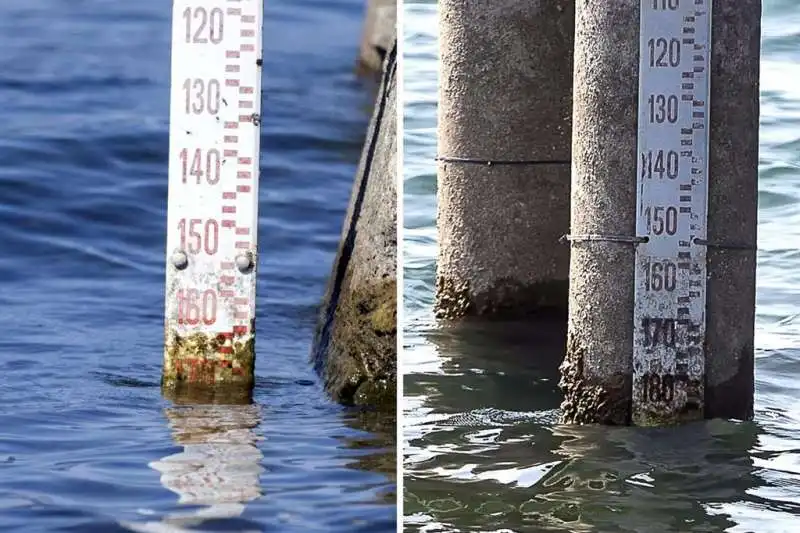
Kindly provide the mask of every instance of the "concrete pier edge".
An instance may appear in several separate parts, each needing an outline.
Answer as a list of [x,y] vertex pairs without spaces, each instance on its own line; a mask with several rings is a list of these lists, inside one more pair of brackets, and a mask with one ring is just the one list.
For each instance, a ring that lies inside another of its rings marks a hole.
[[370,72],[380,72],[384,63],[384,60],[396,37],[397,9],[397,0],[365,0],[366,9],[359,50],[358,66],[360,70]]
[[396,408],[397,332],[396,316],[397,308],[396,258],[397,250],[396,160],[397,156],[396,106],[397,42],[393,40],[384,61],[381,82],[343,226],[341,240],[319,315],[312,351],[312,361],[317,372],[322,376],[326,390],[334,400],[344,404],[372,407],[393,412]]

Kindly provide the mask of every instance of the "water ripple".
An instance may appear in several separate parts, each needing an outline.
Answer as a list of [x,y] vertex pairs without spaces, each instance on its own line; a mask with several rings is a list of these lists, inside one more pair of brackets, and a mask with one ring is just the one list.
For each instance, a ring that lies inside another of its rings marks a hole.
[[800,9],[794,0],[764,1],[760,150],[758,273],[756,359],[756,416],[753,424],[711,421],[673,430],[621,428],[566,427],[557,425],[559,399],[557,366],[563,351],[563,331],[556,330],[550,338],[529,323],[498,326],[499,332],[471,324],[458,330],[437,325],[432,312],[436,258],[435,198],[437,13],[435,0],[405,3],[405,119],[404,366],[406,373],[404,406],[405,530],[423,532],[490,531],[649,532],[673,531],[792,532],[800,511],[800,410],[797,406],[800,370],[800,117],[800,89],[788,80],[800,79]]
[[0,110],[5,133],[0,140],[0,291],[0,403],[0,528],[3,532],[246,531],[395,531],[392,437],[389,428],[330,403],[307,362],[316,311],[333,258],[374,95],[375,85],[352,74],[363,9],[358,0],[270,2],[265,20],[264,114],[261,196],[257,381],[252,404],[239,399],[162,397],[159,386],[163,335],[163,268],[167,184],[170,4],[155,0],[124,3],[101,0],[36,0],[0,4],[0,30],[6,37],[0,56],[0,98],[9,103]]

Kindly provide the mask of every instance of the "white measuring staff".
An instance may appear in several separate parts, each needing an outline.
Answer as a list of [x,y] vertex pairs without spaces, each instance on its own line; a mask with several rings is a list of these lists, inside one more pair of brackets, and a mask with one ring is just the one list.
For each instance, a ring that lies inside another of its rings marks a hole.
[[635,278],[632,423],[645,425],[665,419],[672,420],[702,416],[704,389],[704,343],[706,324],[706,248],[707,226],[710,72],[711,0],[641,0],[639,78],[637,198],[637,235],[649,240],[636,246]]
[[[173,0],[171,75],[166,300],[167,333],[183,337],[198,333],[230,339],[251,335],[255,309],[260,124],[261,104],[262,0]],[[220,353],[232,353],[231,342],[226,342]]]

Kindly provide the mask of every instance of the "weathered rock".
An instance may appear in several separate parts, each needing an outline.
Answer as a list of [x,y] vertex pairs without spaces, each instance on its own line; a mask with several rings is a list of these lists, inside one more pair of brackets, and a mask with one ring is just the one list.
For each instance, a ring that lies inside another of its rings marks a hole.
[[386,55],[392,45],[396,35],[397,7],[397,0],[366,0],[366,14],[362,33],[359,56],[359,64],[363,69],[380,72]]
[[383,76],[354,184],[330,281],[324,297],[312,354],[315,367],[323,377],[326,389],[336,401],[347,404],[378,406],[394,410],[396,390],[396,261],[397,239],[396,176],[396,42],[392,42],[386,58]]

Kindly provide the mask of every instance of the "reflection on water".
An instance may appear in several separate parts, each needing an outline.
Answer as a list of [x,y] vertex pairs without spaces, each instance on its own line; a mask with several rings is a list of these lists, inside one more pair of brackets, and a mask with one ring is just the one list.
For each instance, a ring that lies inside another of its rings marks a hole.
[[[124,523],[129,529],[143,533],[178,533],[191,531],[216,519],[226,519],[229,527],[231,519],[243,515],[247,503],[262,496],[260,481],[262,453],[256,444],[261,438],[257,431],[260,420],[259,406],[251,401],[249,395],[238,393],[201,396],[167,392],[175,405],[164,410],[175,443],[184,450],[150,463],[149,466],[160,473],[160,481],[163,486],[178,495],[178,504],[193,507],[189,512],[169,514],[157,522]],[[260,532],[260,528],[248,528],[236,530]]]
[[[757,495],[763,481],[754,462],[759,455],[759,435],[764,430],[755,424],[715,420],[669,429],[558,425],[557,362],[563,353],[563,321],[532,326],[528,324],[476,324],[427,332],[422,336],[441,364],[438,368],[406,376],[405,447],[406,460],[405,531],[530,531],[609,532],[758,531],[740,516],[751,506],[780,515],[792,510]],[[746,529],[727,529],[739,524]]]
[[739,424],[716,420],[670,429],[610,428],[556,426],[552,435],[560,441],[555,453],[563,458],[543,479],[536,497],[526,501],[523,511],[528,522],[568,531],[622,531],[626,532],[723,531],[736,524],[726,516],[707,513],[706,506],[733,503],[747,497],[747,491],[758,484],[749,452],[755,443],[757,428],[752,423]]
[[346,424],[356,430],[364,433],[364,437],[360,438],[350,437],[342,439],[343,448],[359,453],[358,457],[346,464],[350,468],[371,472],[377,472],[386,476],[391,484],[391,488],[381,493],[379,497],[382,502],[395,504],[397,499],[394,485],[397,479],[397,435],[396,416],[388,413],[369,410],[353,412],[350,417],[345,419]]

